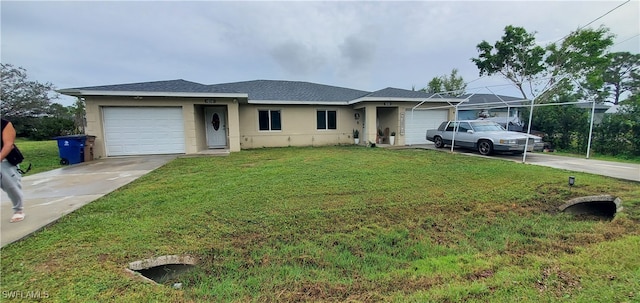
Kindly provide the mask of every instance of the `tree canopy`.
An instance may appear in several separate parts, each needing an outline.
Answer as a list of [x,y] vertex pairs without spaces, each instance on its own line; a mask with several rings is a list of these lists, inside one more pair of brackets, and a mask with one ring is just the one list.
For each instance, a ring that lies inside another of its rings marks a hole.
[[480,72],[480,76],[499,74],[514,84],[522,94],[524,98],[527,98],[524,85],[533,83],[535,79],[545,68],[543,62],[545,51],[542,47],[537,45],[535,41],[535,33],[528,33],[524,28],[507,25],[504,30],[504,34],[501,40],[496,42],[492,45],[484,40],[476,46],[480,53],[478,58],[471,59],[476,65]]
[[466,84],[462,77],[458,75],[458,70],[454,68],[451,72],[449,76],[443,75],[439,77],[435,77],[430,81],[426,87],[420,90],[430,93],[438,93],[445,92],[451,95],[458,96],[465,94]]
[[628,93],[640,93],[639,88],[640,90],[640,54],[632,54],[628,52],[617,52],[605,55],[609,62],[606,67],[602,72],[603,82],[604,82],[602,92],[600,95],[600,99],[609,101],[616,105],[620,103],[623,94]]
[[42,83],[35,81],[28,80],[26,70],[21,67],[14,67],[13,65],[1,63],[1,75],[2,75],[0,87],[1,91],[0,98],[2,115],[13,118],[29,117],[36,116],[48,113],[52,98],[57,98],[54,92],[54,86],[50,83]]
[[57,99],[53,84],[29,80],[25,68],[1,63],[1,92],[0,99],[2,116],[12,121],[18,136],[37,140],[50,139],[56,136],[77,133],[84,128],[84,105],[79,99],[74,106],[66,107],[58,103],[52,103],[52,99]]
[[[606,67],[609,61],[606,56],[606,51],[613,43],[613,38],[608,29],[603,27],[596,29],[578,29],[559,41],[542,47],[535,40],[535,33],[529,33],[523,28],[510,25],[504,28],[504,34],[500,40],[491,45],[487,41],[483,41],[476,46],[480,56],[471,59],[479,69],[481,75],[492,75],[499,74],[514,84],[519,90],[524,98],[530,98],[543,97],[539,94],[554,90],[568,91],[579,90],[587,85],[593,87],[604,83],[600,72]],[[554,94],[550,94],[541,98],[543,102],[549,102]],[[581,94],[588,93],[582,89]]]

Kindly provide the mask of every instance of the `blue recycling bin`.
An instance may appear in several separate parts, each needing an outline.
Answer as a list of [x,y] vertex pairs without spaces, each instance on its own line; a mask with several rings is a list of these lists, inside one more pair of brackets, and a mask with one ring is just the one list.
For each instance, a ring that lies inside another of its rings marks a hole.
[[87,135],[72,135],[68,136],[64,136],[54,137],[57,141],[59,149],[60,165],[67,165],[80,163],[84,161],[84,154],[85,142],[87,138]]

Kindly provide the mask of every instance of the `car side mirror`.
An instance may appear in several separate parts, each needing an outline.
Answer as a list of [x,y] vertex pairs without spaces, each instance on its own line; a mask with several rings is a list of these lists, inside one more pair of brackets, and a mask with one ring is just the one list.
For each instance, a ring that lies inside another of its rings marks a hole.
[[473,134],[475,132],[472,130],[467,130],[467,133]]

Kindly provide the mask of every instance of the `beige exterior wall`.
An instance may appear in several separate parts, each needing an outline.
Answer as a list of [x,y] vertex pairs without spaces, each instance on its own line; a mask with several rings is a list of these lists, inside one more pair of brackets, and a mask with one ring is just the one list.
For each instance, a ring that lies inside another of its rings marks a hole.
[[[376,142],[379,128],[384,132],[385,128],[389,128],[389,135],[395,131],[395,145],[401,146],[406,144],[405,136],[404,132],[406,119],[405,114],[406,110],[412,110],[410,109],[418,103],[398,102],[364,102],[358,104],[355,108],[360,110],[364,113],[363,121],[365,132],[361,131],[361,144],[365,144],[368,142]],[[448,103],[426,103],[420,106],[421,109],[427,108],[448,106]],[[453,119],[455,109],[449,109],[449,119]],[[388,137],[382,144],[389,144]]]
[[183,121],[184,121],[185,149],[185,154],[192,154],[207,149],[204,116],[204,107],[209,106],[220,106],[226,108],[228,129],[227,138],[227,146],[230,151],[240,151],[238,128],[239,128],[238,109],[238,102],[231,99],[216,98],[214,103],[203,98],[180,98],[158,97],[145,97],[140,100],[134,100],[132,97],[84,96],[85,104],[87,124],[85,134],[96,136],[94,147],[94,158],[101,158],[106,156],[106,148],[104,138],[103,107],[174,107],[178,106],[182,107]]
[[[236,101],[231,98],[217,98],[213,99],[195,98],[148,97],[138,100],[131,97],[85,96],[87,126],[85,134],[95,136],[94,158],[106,157],[102,111],[102,107],[154,107],[170,107],[181,106],[184,119],[185,153],[194,154],[207,149],[204,111],[206,107],[220,107],[226,110],[227,148],[233,152],[245,149],[269,147],[335,145],[340,144],[354,144],[353,130],[357,128],[360,132],[360,144],[364,145],[368,142],[376,142],[377,130],[389,128],[389,133],[396,131],[395,145],[405,145],[404,128],[406,109],[410,109],[417,103],[399,102],[364,102],[352,105],[333,106],[327,105],[259,105]],[[281,122],[282,130],[274,131],[259,131],[258,110],[279,110],[281,114]],[[317,110],[335,110],[337,115],[337,130],[317,130]],[[445,103],[433,103],[420,106],[424,108],[447,105]],[[454,114],[453,110],[449,110],[450,120]],[[388,138],[382,143],[389,144]]]
[[[268,147],[299,146],[313,146],[339,144],[353,144],[352,132],[358,125],[354,115],[356,111],[350,106],[296,105],[262,105],[242,104],[239,110],[240,118],[242,122],[239,126],[240,132],[240,145],[242,149]],[[259,131],[258,110],[279,110],[281,115],[281,131]],[[317,130],[317,110],[335,110],[337,118],[337,130]]]

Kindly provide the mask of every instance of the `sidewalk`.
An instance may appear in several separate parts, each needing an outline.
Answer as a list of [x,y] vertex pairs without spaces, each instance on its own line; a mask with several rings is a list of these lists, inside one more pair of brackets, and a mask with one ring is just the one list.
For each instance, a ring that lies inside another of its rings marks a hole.
[[155,169],[160,167],[177,157],[177,155],[159,155],[151,156],[108,158],[73,165],[33,175],[28,174],[22,178],[22,183],[25,200],[25,219],[17,223],[8,223],[13,213],[11,202],[6,194],[2,191],[0,207],[1,212],[0,221],[0,239],[1,247],[21,239],[54,222],[63,216],[131,182]]
[[[554,155],[553,153],[544,153],[537,152],[533,153],[527,153],[526,160],[526,164],[538,165],[579,172],[583,172],[626,180],[640,182],[640,165],[638,164],[617,162],[597,160]],[[476,152],[468,149],[459,148],[455,148],[454,152],[467,155],[512,161],[522,163],[523,155],[501,154],[490,156],[483,156]],[[437,150],[443,152],[450,152],[450,147],[438,149],[432,144],[425,144],[401,148],[411,148]]]
[[606,161],[582,158],[565,157],[546,153],[533,153],[527,155],[526,163],[580,172],[584,172],[632,181],[640,182],[640,165],[638,164]]

